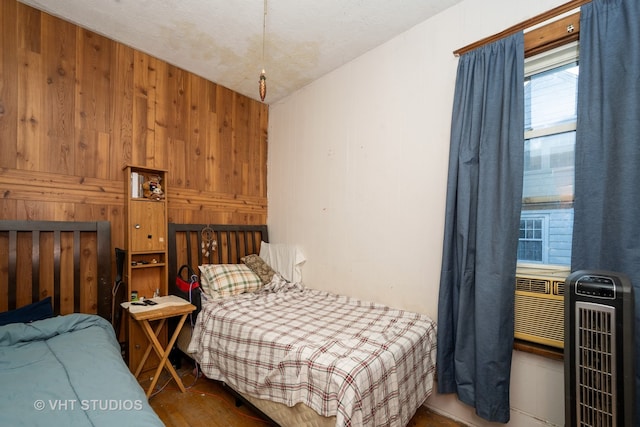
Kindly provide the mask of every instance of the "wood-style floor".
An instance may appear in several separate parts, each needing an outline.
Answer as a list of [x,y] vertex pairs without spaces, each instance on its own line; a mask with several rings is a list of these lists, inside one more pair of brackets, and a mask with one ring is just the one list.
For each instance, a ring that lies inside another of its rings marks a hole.
[[[201,377],[194,381],[193,366],[190,362],[183,362],[182,367],[176,371],[183,379],[183,383],[187,389],[187,393],[182,393],[173,381],[168,382],[169,376],[164,370],[159,380],[157,389],[166,384],[166,387],[152,396],[149,401],[151,405],[164,423],[169,427],[196,427],[200,426],[215,427],[271,427],[275,425],[264,420],[258,412],[254,411],[245,405],[235,406],[235,398],[227,388],[218,382]],[[408,425],[412,427],[425,427],[429,426],[448,427],[459,427],[464,425],[435,414],[422,406],[417,412]],[[142,388],[147,388],[149,382],[141,382]]]

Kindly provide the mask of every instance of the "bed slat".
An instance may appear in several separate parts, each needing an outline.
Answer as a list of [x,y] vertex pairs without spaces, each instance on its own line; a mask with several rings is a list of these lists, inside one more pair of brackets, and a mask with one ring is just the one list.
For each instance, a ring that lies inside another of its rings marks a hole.
[[32,302],[37,302],[39,299],[39,289],[40,269],[39,258],[38,254],[40,253],[40,235],[39,231],[34,231],[32,234],[32,287],[31,296],[32,294]]
[[81,249],[81,241],[80,236],[81,236],[79,231],[75,231],[73,234],[74,238],[74,262],[73,260],[74,268],[74,312],[80,312],[81,300],[81,281],[80,283],[81,263],[80,257]]
[[13,230],[8,232],[9,236],[8,249],[9,253],[8,260],[8,286],[7,290],[8,304],[8,309],[11,310],[16,308],[17,300],[17,291],[16,287],[11,285],[12,283],[16,284],[17,272],[17,231]]
[[54,257],[54,311],[59,312],[61,307],[60,298],[60,258],[61,254],[60,239],[60,230],[54,230],[53,234],[54,236],[54,251],[53,249]]

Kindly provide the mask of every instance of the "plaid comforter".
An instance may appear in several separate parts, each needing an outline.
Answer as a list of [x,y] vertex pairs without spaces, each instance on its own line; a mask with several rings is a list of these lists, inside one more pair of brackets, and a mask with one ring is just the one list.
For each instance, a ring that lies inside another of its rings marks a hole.
[[206,377],[223,381],[238,391],[255,397],[279,402],[291,406],[301,401],[323,416],[336,416],[336,426],[405,426],[431,392],[435,367],[436,325],[429,317],[347,297],[310,289],[294,284],[272,282],[259,292],[203,303],[188,350],[200,364]]

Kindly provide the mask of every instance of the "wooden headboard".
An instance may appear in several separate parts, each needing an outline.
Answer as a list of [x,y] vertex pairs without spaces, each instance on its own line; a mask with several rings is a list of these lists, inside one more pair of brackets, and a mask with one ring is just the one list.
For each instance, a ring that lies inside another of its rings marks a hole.
[[0,311],[10,310],[52,296],[54,314],[66,314],[74,312],[97,314],[109,320],[111,319],[111,288],[112,284],[111,243],[110,223],[106,221],[90,222],[24,221],[6,221],[0,221]]
[[[198,266],[204,264],[232,264],[241,263],[240,258],[246,255],[259,253],[261,241],[268,242],[268,233],[266,225],[193,224],[182,224],[168,223],[168,236],[169,288],[171,293],[175,286],[175,278],[181,265],[189,264],[197,274]],[[218,247],[207,256],[202,253],[202,231],[206,228],[213,231]]]

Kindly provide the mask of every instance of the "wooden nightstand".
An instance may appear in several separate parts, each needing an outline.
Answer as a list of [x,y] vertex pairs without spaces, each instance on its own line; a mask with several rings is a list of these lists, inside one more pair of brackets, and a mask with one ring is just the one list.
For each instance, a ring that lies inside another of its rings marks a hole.
[[[154,300],[159,302],[158,307],[154,306],[131,306],[130,303],[122,303],[123,307],[127,308],[132,319],[138,323],[144,332],[149,343],[140,362],[137,367],[134,376],[138,378],[152,349],[156,352],[160,360],[146,394],[148,398],[156,385],[159,375],[163,368],[169,372],[182,392],[186,391],[181,380],[168,359],[169,354],[188,315],[197,308],[187,301],[175,296],[155,298]],[[165,349],[157,338],[166,323],[167,319],[180,316],[178,324]],[[155,326],[155,331],[152,327],[151,322],[158,322]]]

